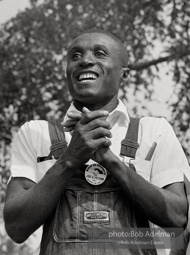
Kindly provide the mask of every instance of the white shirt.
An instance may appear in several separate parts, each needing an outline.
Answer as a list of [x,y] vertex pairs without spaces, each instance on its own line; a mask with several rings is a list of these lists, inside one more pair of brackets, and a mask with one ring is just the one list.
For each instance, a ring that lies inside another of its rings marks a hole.
[[[190,181],[190,169],[187,160],[179,142],[170,124],[163,118],[143,117],[140,121],[138,139],[140,146],[137,151],[136,158],[133,162],[137,172],[140,175],[149,182],[161,188],[169,184],[177,182],[181,182],[185,179],[183,177],[184,172]],[[20,129],[16,140],[13,146],[12,154],[11,175],[13,177],[25,177],[37,183],[43,177],[50,167],[57,161],[53,159],[37,163],[37,157],[47,156],[50,151],[49,149],[51,144],[48,127],[48,122],[41,120],[26,122]],[[130,120],[126,108],[123,103],[119,99],[119,103],[115,110],[110,113],[107,119],[110,123],[112,127],[111,150],[118,158],[126,164],[128,164],[130,160],[129,158],[120,156],[121,142],[125,137]],[[154,142],[158,143],[156,149],[150,161],[145,160],[147,154]],[[69,144],[72,136],[69,132],[65,133],[67,143]],[[72,103],[68,111],[77,111]],[[161,249],[158,254],[166,254]],[[88,163],[92,163],[90,160]]]
[[[136,158],[133,162],[136,168],[137,173],[139,174],[148,181],[159,187],[163,187],[171,183],[183,181],[183,173],[187,173],[187,178],[190,174],[190,169],[187,160],[179,142],[175,135],[173,130],[167,121],[163,118],[143,117],[140,121],[138,140],[140,146],[137,151]],[[20,129],[16,140],[13,146],[12,154],[11,175],[13,177],[26,177],[37,183],[44,175],[51,166],[55,163],[55,159],[44,161],[37,164],[37,157],[47,156],[50,151],[49,149],[51,144],[47,122],[42,120],[26,122]],[[114,154],[127,164],[129,163],[129,158],[120,156],[121,141],[125,138],[129,123],[129,117],[126,108],[123,103],[119,99],[119,103],[115,110],[111,112],[107,119],[111,124],[112,128],[111,149]],[[154,141],[158,144],[151,160],[146,162],[145,158]],[[66,140],[69,144],[71,137],[71,133],[65,132]],[[74,106],[72,104],[68,111],[73,111]]]

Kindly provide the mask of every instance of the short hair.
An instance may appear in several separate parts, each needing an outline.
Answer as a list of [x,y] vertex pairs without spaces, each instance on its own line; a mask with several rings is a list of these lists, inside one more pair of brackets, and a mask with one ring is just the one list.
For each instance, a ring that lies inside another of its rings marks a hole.
[[128,66],[128,56],[127,51],[125,47],[123,42],[117,37],[112,33],[106,30],[101,29],[97,28],[90,28],[92,29],[88,29],[80,33],[74,40],[78,38],[80,36],[84,34],[94,33],[98,33],[106,35],[114,40],[119,46],[121,50],[121,58],[123,59],[121,59],[123,66]]

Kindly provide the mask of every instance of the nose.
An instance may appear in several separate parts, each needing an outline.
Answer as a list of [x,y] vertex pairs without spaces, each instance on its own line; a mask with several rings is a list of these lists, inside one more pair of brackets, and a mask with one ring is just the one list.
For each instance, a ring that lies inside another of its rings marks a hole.
[[81,59],[80,64],[82,67],[91,66],[93,66],[95,64],[95,60],[92,53],[88,52],[84,54]]

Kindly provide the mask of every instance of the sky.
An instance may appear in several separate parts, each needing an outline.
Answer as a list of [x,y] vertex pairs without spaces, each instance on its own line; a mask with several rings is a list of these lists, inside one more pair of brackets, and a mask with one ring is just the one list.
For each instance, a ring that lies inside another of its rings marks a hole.
[[[166,75],[167,71],[167,64],[162,64],[160,67],[160,75],[161,79],[156,81],[155,81],[154,85],[155,89],[155,92],[153,96],[153,100],[152,102],[148,102],[146,103],[147,107],[151,112],[152,115],[165,117],[169,119],[170,117],[170,112],[167,105],[167,101],[172,95],[172,90],[171,81],[172,79],[171,74]],[[29,0],[4,0],[0,1],[0,25],[17,15],[18,12],[22,11],[26,8],[31,6],[30,5]],[[145,111],[142,115],[146,115]],[[158,51],[159,53],[159,48]]]
[[11,18],[15,16],[20,11],[21,11],[30,6],[29,1],[30,0],[4,0],[0,1],[0,24],[1,24],[7,21]]

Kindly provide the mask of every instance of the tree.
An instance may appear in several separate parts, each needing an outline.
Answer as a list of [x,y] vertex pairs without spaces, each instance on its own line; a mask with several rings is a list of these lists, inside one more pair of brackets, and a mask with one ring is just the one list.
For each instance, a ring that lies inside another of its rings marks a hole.
[[[151,100],[151,96],[154,90],[154,80],[159,77],[159,70],[163,62],[170,63],[170,71],[173,75],[174,99],[170,102],[172,114],[171,121],[181,142],[188,156],[190,152],[189,140],[190,106],[190,48],[189,44],[190,38],[190,0],[110,0],[106,1],[80,0],[45,0],[41,5],[38,0],[31,0],[31,8],[27,9],[3,25],[0,31],[0,106],[1,110],[0,115],[0,155],[2,159],[0,165],[0,171],[2,179],[1,187],[2,202],[4,198],[4,192],[9,175],[10,145],[14,131],[26,121],[33,119],[59,118],[64,115],[66,109],[71,99],[68,93],[66,85],[66,78],[64,73],[67,47],[73,38],[86,29],[96,27],[108,30],[120,38],[124,43],[129,53],[129,63],[131,70],[131,77],[129,82],[122,84],[121,89],[121,95],[124,101],[128,100],[128,90],[129,86],[135,95],[144,88],[144,101]],[[156,59],[155,55],[155,45],[159,42],[162,50]],[[141,116],[137,103],[133,106],[134,114]]]

